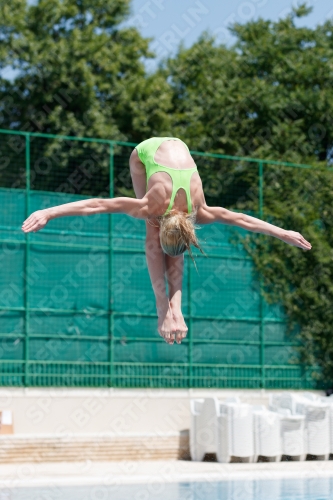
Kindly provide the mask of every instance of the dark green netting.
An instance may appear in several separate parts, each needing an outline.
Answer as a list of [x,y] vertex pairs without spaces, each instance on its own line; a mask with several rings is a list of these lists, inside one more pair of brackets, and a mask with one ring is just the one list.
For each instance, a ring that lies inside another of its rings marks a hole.
[[252,322],[241,320],[224,320],[216,319],[208,321],[205,319],[193,319],[193,338],[197,340],[204,340],[209,342],[218,340],[234,342],[242,342],[246,341],[251,343],[255,342],[260,343],[260,326],[259,321]]
[[[144,250],[145,226],[143,221],[120,215],[99,215],[88,217],[69,217],[51,221],[43,231],[25,236],[20,229],[23,219],[34,210],[81,199],[87,196],[134,195],[129,174],[128,161],[132,147],[118,144],[31,137],[29,154],[24,137],[0,133],[0,204],[6,209],[0,211],[0,257],[1,269],[0,292],[0,384],[11,386],[44,386],[187,387],[302,388],[314,386],[311,369],[305,373],[298,363],[292,337],[287,334],[283,309],[264,303],[252,262],[239,240],[244,231],[221,225],[205,226],[198,233],[207,256],[197,255],[197,271],[187,256],[185,264],[183,290],[183,311],[189,327],[189,335],[181,345],[168,346],[158,335],[155,302],[147,270]],[[260,214],[259,193],[259,172],[257,164],[193,155],[200,171],[204,173],[206,198],[209,203],[246,211],[255,215]],[[30,189],[25,180],[30,168]]]
[[108,193],[109,187],[109,162],[110,156],[109,152],[110,148],[108,144],[79,141],[64,140],[60,139],[53,140],[43,137],[33,137],[30,146],[30,150],[31,188],[35,190],[54,191],[61,193],[84,194],[93,196],[97,196],[103,193]]

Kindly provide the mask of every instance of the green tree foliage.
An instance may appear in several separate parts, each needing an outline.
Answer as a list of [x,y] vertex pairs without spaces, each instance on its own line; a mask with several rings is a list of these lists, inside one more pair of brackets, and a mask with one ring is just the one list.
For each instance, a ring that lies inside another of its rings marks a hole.
[[[19,75],[13,80],[0,79],[0,127],[28,131],[138,142],[145,136],[152,134],[158,135],[169,127],[170,88],[162,75],[146,75],[143,59],[151,56],[148,47],[149,40],[143,38],[135,28],[125,28],[120,25],[128,17],[130,0],[39,0],[36,5],[27,5],[26,0],[14,0],[10,3],[0,0],[0,68],[12,67]],[[109,151],[105,145],[40,139],[34,139],[31,145],[32,159],[32,189],[57,190],[91,195],[106,194],[108,189]],[[24,162],[24,140],[9,138],[2,148],[7,157],[11,157],[12,173],[2,170],[2,185],[19,187],[24,185]],[[128,151],[124,154],[117,149],[117,165],[122,165],[115,180],[115,193],[132,194],[129,185],[123,187],[124,179],[120,174],[128,168]],[[87,161],[94,175],[89,174],[89,182],[82,186],[80,179],[82,172],[69,182],[72,173],[82,167],[87,169]]]
[[41,0],[35,5],[27,5],[26,0],[14,0],[10,2],[0,0],[0,69],[10,65],[20,73],[14,81],[0,80],[0,110],[2,117],[2,127],[79,136],[89,136],[122,140],[140,139],[142,134],[155,133],[168,128],[169,118],[167,112],[169,104],[168,98],[169,92],[168,86],[162,77],[146,75],[142,59],[150,56],[147,40],[142,37],[135,28],[120,28],[120,23],[128,17],[130,0]]
[[281,227],[301,232],[312,244],[312,251],[306,252],[286,245],[277,239],[260,236],[248,235],[243,242],[249,253],[254,259],[255,267],[262,277],[264,293],[269,303],[282,303],[289,323],[289,332],[299,344],[299,353],[306,364],[319,366],[321,370],[316,374],[321,385],[332,386],[333,380],[333,311],[333,171],[318,167],[312,170],[297,168],[285,168],[268,165],[264,171],[264,184],[265,192],[264,215],[265,219]]
[[204,35],[190,49],[180,48],[176,57],[168,60],[164,68],[165,76],[169,77],[173,91],[173,120],[174,130],[191,144],[193,149],[213,151],[226,154],[277,159],[301,163],[312,163],[316,161],[325,161],[330,154],[333,136],[333,123],[331,117],[333,102],[333,23],[328,22],[314,29],[295,27],[295,17],[305,13],[300,9],[288,17],[275,23],[262,20],[234,26],[232,30],[237,39],[232,48],[216,45],[212,37]]

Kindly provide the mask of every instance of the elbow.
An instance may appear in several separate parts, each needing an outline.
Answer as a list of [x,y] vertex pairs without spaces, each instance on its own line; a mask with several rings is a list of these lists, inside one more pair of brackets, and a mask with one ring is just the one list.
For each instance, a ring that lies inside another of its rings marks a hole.
[[94,198],[96,214],[97,213],[105,213],[109,212],[109,208],[110,200],[108,199],[96,198],[95,200]]
[[262,232],[261,230],[260,221],[259,220],[251,216],[249,216],[245,214],[241,214],[242,216],[243,223],[242,227],[247,230],[255,233]]
[[105,211],[105,202],[106,200],[98,198],[94,198],[90,199],[87,205],[86,210],[87,215],[91,215]]
[[238,216],[238,223],[237,225],[242,228],[250,231],[254,231],[255,229],[254,225],[251,219],[248,215],[241,213],[239,213]]

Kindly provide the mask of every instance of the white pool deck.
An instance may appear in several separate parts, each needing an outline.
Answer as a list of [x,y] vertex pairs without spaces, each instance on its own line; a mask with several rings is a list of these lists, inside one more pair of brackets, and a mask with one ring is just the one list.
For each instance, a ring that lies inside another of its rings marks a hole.
[[231,480],[261,479],[265,480],[287,478],[310,478],[333,477],[333,461],[314,461],[246,464],[242,463],[223,464],[207,462],[196,462],[172,460],[168,461],[134,461],[112,462],[88,462],[33,463],[11,464],[0,465],[0,489],[4,489],[51,486],[55,487],[81,485],[93,485],[108,486],[122,484],[139,484],[185,482],[194,481],[207,482]]

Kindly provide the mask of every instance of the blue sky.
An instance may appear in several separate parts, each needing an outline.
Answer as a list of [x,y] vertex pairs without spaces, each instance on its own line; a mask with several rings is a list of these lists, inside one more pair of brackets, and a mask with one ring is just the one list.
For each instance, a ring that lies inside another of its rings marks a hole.
[[[132,0],[132,12],[125,25],[133,25],[137,27],[144,37],[150,37],[154,39],[151,43],[152,50],[156,53],[157,61],[167,56],[175,53],[181,41],[186,46],[191,46],[198,38],[203,31],[208,30],[217,37],[217,41],[222,43],[231,44],[233,39],[227,28],[231,24],[235,22],[243,23],[259,17],[266,19],[277,20],[290,12],[293,5],[297,5],[298,1],[288,0],[234,0],[230,2],[226,0]],[[313,27],[333,17],[333,5],[327,0],[309,0],[307,4],[313,6],[313,12],[308,16],[299,20],[299,24]],[[8,78],[13,77],[13,73],[9,67],[1,73]],[[147,62],[147,69],[153,70],[156,66],[156,61]],[[29,3],[36,3],[36,0],[30,0]]]
[[[126,24],[136,25],[144,37],[151,37],[155,40],[150,44],[159,59],[171,54],[175,53],[180,42],[187,46],[191,46],[198,38],[203,31],[208,30],[217,37],[217,41],[228,44],[233,43],[233,38],[227,28],[234,22],[243,23],[261,17],[265,19],[276,20],[287,15],[299,2],[290,0],[235,0],[231,2],[224,0],[132,0],[132,12],[130,18]],[[308,16],[299,20],[298,24],[313,27],[333,17],[333,5],[327,0],[311,0],[306,3],[313,7],[313,12]]]

